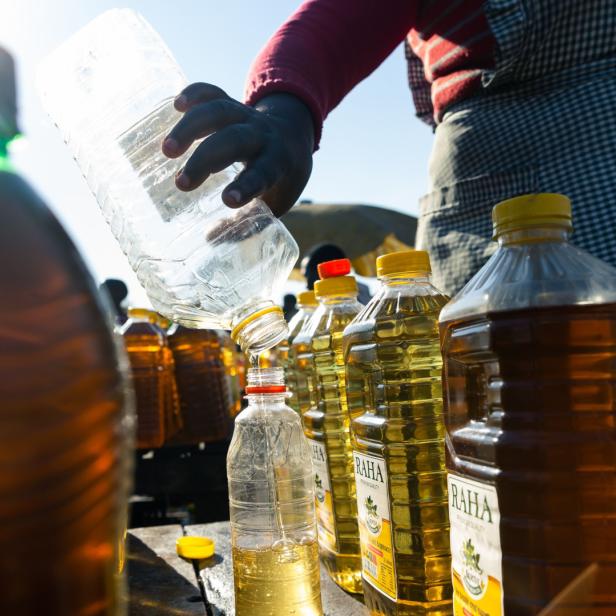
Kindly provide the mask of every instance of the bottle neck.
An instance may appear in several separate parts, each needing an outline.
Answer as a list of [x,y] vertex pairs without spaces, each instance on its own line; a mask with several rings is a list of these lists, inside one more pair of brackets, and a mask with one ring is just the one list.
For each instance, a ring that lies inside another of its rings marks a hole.
[[399,273],[389,274],[380,276],[380,280],[382,284],[389,285],[418,284],[431,284],[431,278],[430,273],[426,272],[409,274],[411,273]]
[[13,168],[10,161],[8,150],[8,146],[11,140],[6,138],[0,137],[0,172],[13,172]]
[[270,407],[271,406],[286,405],[286,393],[278,393],[276,394],[248,394],[246,397],[250,405],[262,405]]
[[563,227],[547,226],[545,227],[532,227],[510,231],[500,234],[497,238],[499,247],[520,244],[527,244],[541,242],[567,242],[569,238],[569,230]]
[[350,294],[345,294],[327,295],[318,297],[320,304],[325,305],[329,305],[345,303],[357,301],[357,294],[349,293]]

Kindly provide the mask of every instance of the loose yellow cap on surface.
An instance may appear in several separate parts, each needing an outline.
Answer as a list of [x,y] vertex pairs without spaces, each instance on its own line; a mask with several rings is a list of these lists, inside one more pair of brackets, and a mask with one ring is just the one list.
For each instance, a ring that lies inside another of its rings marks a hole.
[[299,304],[307,306],[315,305],[318,303],[316,298],[315,291],[305,291],[297,294],[297,300]]
[[495,238],[504,233],[533,227],[554,226],[572,230],[571,211],[571,203],[569,198],[564,195],[555,193],[538,193],[524,195],[503,201],[494,206],[492,213],[493,227],[493,237]]
[[354,277],[350,276],[338,276],[340,277],[327,278],[323,280],[316,281],[314,285],[315,297],[320,298],[328,296],[344,295],[349,294],[357,294],[358,290],[357,283]]
[[431,273],[430,257],[427,251],[419,250],[410,250],[408,251],[402,251],[391,253],[378,257],[376,261],[378,277],[394,274],[406,274]]
[[215,544],[213,540],[207,537],[183,536],[176,540],[176,551],[179,556],[187,559],[202,560],[211,557],[215,551]]

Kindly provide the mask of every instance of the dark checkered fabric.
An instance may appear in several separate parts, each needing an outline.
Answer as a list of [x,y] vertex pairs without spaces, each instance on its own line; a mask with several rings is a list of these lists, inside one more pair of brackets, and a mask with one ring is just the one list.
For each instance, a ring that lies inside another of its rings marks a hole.
[[491,209],[498,201],[528,192],[561,192],[572,198],[575,230],[573,242],[616,267],[616,0],[487,0],[486,13],[498,47],[496,70],[484,72],[482,92],[449,108],[437,129],[430,164],[432,191],[421,200],[421,216],[418,232],[418,246],[431,251],[435,284],[451,295],[459,290],[485,262],[496,246],[491,241]]

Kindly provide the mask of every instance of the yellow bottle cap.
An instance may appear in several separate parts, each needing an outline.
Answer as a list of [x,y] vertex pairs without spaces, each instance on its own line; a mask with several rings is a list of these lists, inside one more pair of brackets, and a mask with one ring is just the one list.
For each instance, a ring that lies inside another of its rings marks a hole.
[[338,276],[340,277],[327,278],[323,280],[316,281],[314,285],[315,294],[317,298],[327,297],[327,296],[331,297],[339,295],[344,295],[353,294],[357,295],[358,291],[357,283],[354,277],[350,276]]
[[391,253],[378,257],[376,261],[378,277],[395,274],[429,274],[431,271],[430,259],[427,251],[419,250],[411,250],[407,251],[402,251]]
[[570,199],[564,195],[553,193],[538,193],[524,195],[503,201],[495,205],[492,212],[493,228],[493,234],[494,240],[503,233],[525,229],[532,227],[552,226],[559,227],[572,231],[571,208]]
[[201,560],[209,558],[215,553],[215,544],[213,540],[207,537],[187,536],[182,536],[176,540],[176,552],[180,557],[188,559]]
[[300,293],[297,296],[297,300],[300,305],[308,306],[312,306],[318,304],[315,293],[316,292],[308,290]]
[[129,308],[127,312],[129,318],[147,319],[149,320],[156,319],[157,317],[156,313],[148,309],[144,308]]

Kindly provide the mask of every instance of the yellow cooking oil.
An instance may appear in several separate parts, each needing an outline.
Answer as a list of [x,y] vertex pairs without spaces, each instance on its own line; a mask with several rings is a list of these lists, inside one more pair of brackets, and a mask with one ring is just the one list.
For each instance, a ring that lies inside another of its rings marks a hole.
[[298,311],[289,322],[289,336],[277,346],[278,365],[284,369],[285,380],[289,394],[286,404],[300,413],[299,395],[306,397],[307,386],[304,381],[303,373],[296,368],[295,348],[293,342],[304,326],[312,316],[318,304],[314,291],[304,291],[297,295]]
[[311,446],[315,479],[315,495],[318,535],[321,559],[333,581],[348,592],[361,593],[361,565],[352,457],[345,387],[345,374],[342,350],[342,334],[345,328],[362,309],[357,300],[357,284],[352,276],[341,276],[318,281],[315,285],[315,291],[320,303],[308,328],[304,330],[296,340],[299,361],[304,361],[313,373],[306,378],[312,384],[307,393],[312,399],[312,405],[303,414],[304,431]]
[[279,546],[252,549],[233,547],[232,552],[236,602],[235,610],[238,616],[281,616],[287,614],[296,614],[300,616],[322,616],[320,588],[320,578],[317,540],[312,540],[300,543],[279,542]]
[[373,616],[443,615],[452,613],[452,600],[446,467],[441,376],[442,362],[439,343],[438,317],[448,299],[430,283],[430,259],[425,251],[406,251],[382,256],[376,262],[381,285],[377,293],[353,323],[345,329],[343,343],[346,366],[349,412],[352,417],[353,453],[362,561],[362,574],[365,602]]

